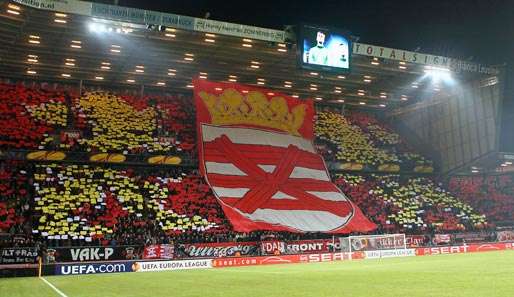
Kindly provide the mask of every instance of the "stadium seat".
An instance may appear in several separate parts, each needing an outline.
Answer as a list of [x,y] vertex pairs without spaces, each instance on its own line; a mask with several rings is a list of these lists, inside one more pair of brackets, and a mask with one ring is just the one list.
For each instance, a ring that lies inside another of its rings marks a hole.
[[471,206],[458,200],[455,196],[428,178],[422,177],[402,177],[398,175],[373,175],[368,176],[344,174],[337,177],[336,182],[341,188],[363,211],[367,216],[371,218],[385,230],[399,232],[405,232],[450,231],[479,229],[487,226],[486,217],[477,213]]
[[459,197],[463,201],[471,205],[481,213],[485,214],[488,219],[493,222],[512,224],[514,221],[514,181],[511,175],[501,175],[497,176],[462,176],[451,178],[449,184],[449,189]]

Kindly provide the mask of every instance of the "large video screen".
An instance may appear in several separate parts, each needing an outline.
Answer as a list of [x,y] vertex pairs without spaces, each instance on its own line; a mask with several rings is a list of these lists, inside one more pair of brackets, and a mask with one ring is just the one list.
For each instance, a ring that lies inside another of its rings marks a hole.
[[351,58],[351,41],[345,34],[340,31],[316,26],[304,25],[300,28],[298,44],[300,62],[301,66],[308,69],[329,71],[345,73],[350,72]]

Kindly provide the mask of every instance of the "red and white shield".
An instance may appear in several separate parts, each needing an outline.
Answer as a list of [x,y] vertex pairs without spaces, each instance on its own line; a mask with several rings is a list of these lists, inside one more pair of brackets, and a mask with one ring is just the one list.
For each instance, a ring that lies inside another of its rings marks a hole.
[[310,140],[284,133],[248,127],[220,126],[201,124],[202,152],[203,170],[207,180],[216,196],[221,202],[225,212],[238,232],[263,229],[270,230],[283,230],[307,232],[336,232],[345,228],[356,214],[363,216],[360,212],[331,181],[323,160],[316,152]]

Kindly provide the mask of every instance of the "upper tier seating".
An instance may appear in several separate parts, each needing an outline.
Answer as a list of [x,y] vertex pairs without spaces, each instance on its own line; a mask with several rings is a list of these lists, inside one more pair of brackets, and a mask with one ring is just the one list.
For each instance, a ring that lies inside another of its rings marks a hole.
[[510,175],[500,175],[498,176],[462,176],[450,178],[449,189],[459,197],[463,201],[467,203],[481,213],[485,214],[490,221],[511,223],[514,222],[514,178]]
[[[333,159],[345,163],[357,163],[375,166],[385,164],[392,164],[407,165],[411,167],[419,165],[431,166],[432,162],[426,159],[413,151],[399,135],[391,130],[388,126],[382,123],[371,115],[359,112],[349,112],[344,116],[340,114],[329,112],[321,112],[317,114],[316,129],[316,137],[329,145],[332,149],[324,149],[324,157],[329,160]],[[331,157],[328,151],[333,152]]]
[[194,119],[192,109],[188,107],[190,97],[152,95],[141,98],[132,96],[117,96],[107,92],[88,92],[80,96],[69,96],[61,92],[25,87],[21,85],[0,84],[0,148],[7,149],[71,150],[85,152],[114,152],[128,154],[140,154],[144,153],[159,154],[194,153],[195,144]]
[[41,149],[50,144],[52,140],[49,136],[57,128],[66,126],[68,113],[64,104],[65,98],[62,93],[26,88],[20,85],[16,85],[0,84],[0,148],[28,149]]

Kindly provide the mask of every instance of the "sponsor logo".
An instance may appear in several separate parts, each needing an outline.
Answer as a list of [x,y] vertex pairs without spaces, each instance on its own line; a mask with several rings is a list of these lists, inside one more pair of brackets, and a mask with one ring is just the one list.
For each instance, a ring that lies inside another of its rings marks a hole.
[[107,263],[81,264],[59,265],[56,266],[56,274],[63,275],[75,275],[86,274],[109,273],[113,273],[128,272],[132,271],[131,268],[130,262],[125,262],[123,263]]
[[416,256],[415,249],[399,249],[397,250],[382,250],[370,251],[366,251],[365,254],[366,259],[388,258],[393,257],[403,257]]
[[238,252],[242,255],[249,255],[254,254],[257,250],[257,243],[247,244],[241,243],[243,244],[225,245],[221,245],[217,246],[215,245],[211,245],[193,244],[184,246],[184,251],[188,257],[228,257],[236,255]]
[[137,272],[155,271],[176,270],[201,269],[212,268],[212,259],[200,259],[198,260],[193,260],[171,261],[137,262],[132,265],[132,269]]
[[324,253],[320,254],[313,254],[301,255],[300,258],[300,262],[314,263],[315,262],[325,262],[338,261],[347,260],[351,259],[351,253]]
[[73,261],[87,261],[104,260],[108,260],[114,253],[114,249],[112,248],[101,248],[98,247],[94,248],[78,248],[70,249],[71,256]]
[[281,257],[275,256],[277,257],[267,257],[260,261],[260,264],[273,264],[290,263],[293,261],[290,259],[287,258],[289,257]]
[[469,246],[465,245],[461,245],[463,246],[454,246],[436,247],[420,249],[422,252],[417,254],[420,255],[432,255],[445,254],[466,253],[468,252]]

